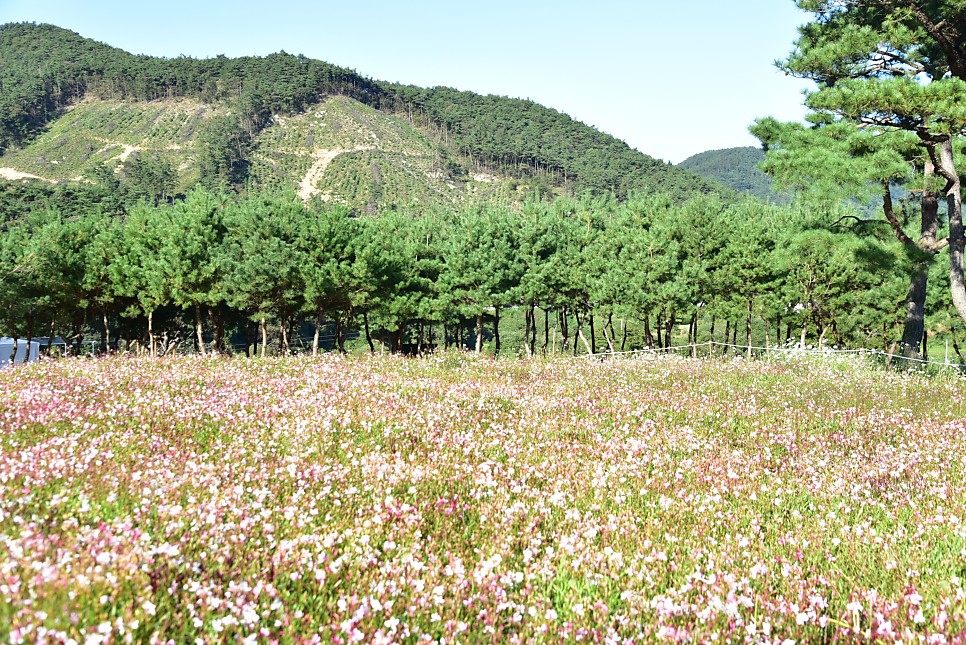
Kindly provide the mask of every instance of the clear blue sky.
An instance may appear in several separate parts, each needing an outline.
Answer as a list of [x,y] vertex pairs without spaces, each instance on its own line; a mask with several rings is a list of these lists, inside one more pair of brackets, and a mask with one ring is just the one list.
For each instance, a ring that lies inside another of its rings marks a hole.
[[758,144],[746,129],[756,117],[771,115],[784,120],[801,119],[804,82],[783,76],[772,64],[790,51],[798,26],[807,19],[790,0],[595,0],[492,0],[485,2],[414,0],[408,2],[333,0],[216,1],[194,0],[0,0],[0,23],[25,21],[51,23],[136,54],[195,57],[261,55],[284,50],[348,67],[374,79],[428,86],[444,85],[464,90],[533,99],[620,138],[644,153],[676,163],[703,150]]

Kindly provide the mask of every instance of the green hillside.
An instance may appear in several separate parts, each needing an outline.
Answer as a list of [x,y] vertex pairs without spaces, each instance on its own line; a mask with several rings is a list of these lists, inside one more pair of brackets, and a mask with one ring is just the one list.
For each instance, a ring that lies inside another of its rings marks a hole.
[[761,149],[749,146],[707,151],[692,156],[677,165],[678,167],[699,175],[709,180],[723,185],[743,194],[748,194],[775,203],[786,201],[785,197],[773,190],[771,178],[760,170],[759,166],[765,159],[764,153]]
[[317,195],[326,200],[333,199],[370,212],[387,208],[392,209],[415,203],[456,203],[462,198],[463,183],[439,167],[441,156],[438,147],[423,134],[408,124],[347,97],[331,97],[301,113],[290,116],[278,115],[254,138],[249,175],[254,184],[261,186],[296,186],[301,196],[307,199]]
[[94,172],[97,166],[106,164],[113,169],[133,156],[150,155],[163,159],[178,169],[188,182],[197,180],[196,156],[197,134],[212,117],[225,111],[192,100],[135,102],[85,99],[73,105],[36,137],[29,140],[21,148],[9,147],[0,159],[0,166],[10,167],[53,181],[79,179]]
[[345,68],[282,52],[263,57],[195,59],[167,59],[131,54],[54,26],[19,23],[0,26],[0,177],[33,176],[55,182],[103,176],[103,165],[123,177],[129,160],[140,158],[176,174],[179,191],[199,182],[211,186],[291,187],[307,198],[336,199],[364,211],[430,204],[457,204],[483,199],[519,200],[531,192],[616,194],[621,199],[635,192],[667,194],[679,201],[701,193],[733,198],[732,190],[631,149],[624,143],[556,111],[528,101],[441,88],[428,89],[376,82]]

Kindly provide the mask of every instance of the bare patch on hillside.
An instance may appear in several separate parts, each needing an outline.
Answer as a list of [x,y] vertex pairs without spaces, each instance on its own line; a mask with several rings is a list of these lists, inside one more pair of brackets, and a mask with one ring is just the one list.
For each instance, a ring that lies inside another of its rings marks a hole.
[[122,163],[126,161],[131,154],[141,150],[137,147],[121,143],[117,144],[123,147],[123,152],[118,156],[118,160]]
[[16,180],[31,179],[39,180],[47,182],[51,181],[39,176],[19,171],[13,168],[7,167],[0,167],[0,178],[12,181]]

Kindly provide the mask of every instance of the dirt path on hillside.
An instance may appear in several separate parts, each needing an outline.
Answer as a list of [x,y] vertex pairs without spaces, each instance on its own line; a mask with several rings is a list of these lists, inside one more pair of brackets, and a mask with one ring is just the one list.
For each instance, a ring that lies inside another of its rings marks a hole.
[[13,168],[7,167],[0,167],[0,178],[7,180],[35,179],[43,181],[50,182],[49,180],[39,176],[19,171]]
[[117,144],[118,145],[122,146],[124,150],[118,157],[118,158],[121,163],[125,162],[132,153],[142,150],[138,147],[129,145],[121,143]]
[[315,161],[301,181],[300,180],[298,195],[302,200],[307,201],[320,192],[315,186],[320,181],[324,174],[326,167],[337,157],[342,154],[372,150],[375,148],[357,148],[355,149],[322,149],[316,150],[313,154]]

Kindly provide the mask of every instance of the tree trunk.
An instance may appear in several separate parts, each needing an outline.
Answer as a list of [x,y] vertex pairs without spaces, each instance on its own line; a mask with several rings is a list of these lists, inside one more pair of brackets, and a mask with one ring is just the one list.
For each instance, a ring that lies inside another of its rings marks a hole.
[[211,325],[213,336],[211,347],[211,354],[214,355],[224,352],[224,326],[222,316],[219,307],[208,307],[208,314]]
[[669,315],[666,321],[665,326],[665,348],[669,350],[672,346],[673,337],[672,339],[673,329],[676,324],[675,313],[672,311]]
[[530,349],[530,355],[535,355],[536,350],[537,336],[538,328],[537,330],[536,315],[536,308],[534,305],[531,317],[532,319],[532,326],[531,335],[528,340]]
[[651,329],[650,324],[649,316],[644,316],[644,326],[645,342],[648,349],[653,349],[655,341],[653,333]]
[[[102,322],[104,325],[104,354],[111,354],[111,329],[107,319],[107,311],[103,315]],[[50,351],[53,346],[54,338],[54,321],[50,320],[50,343],[47,347],[47,353],[50,354]]]
[[550,329],[549,322],[550,314],[549,309],[544,309],[544,334],[543,353],[546,354],[549,345],[550,335]]
[[805,345],[807,329],[809,320],[808,310],[803,311],[803,318],[799,348],[803,350],[805,349]]
[[390,353],[401,353],[403,350],[403,340],[405,336],[406,324],[404,321],[396,330],[389,333]]
[[27,327],[26,342],[26,350],[24,356],[24,363],[29,362],[30,354],[30,345],[33,338],[34,328],[32,318],[28,323]]
[[657,347],[662,349],[665,345],[663,338],[663,315],[659,314],[656,321],[657,339]]
[[915,264],[906,299],[906,315],[900,351],[902,355],[908,358],[918,359],[920,355],[919,348],[923,343],[926,291],[929,271],[931,262],[927,260],[923,260]]
[[260,353],[262,358],[266,357],[268,339],[267,334],[267,324],[266,317],[263,315],[260,320],[261,340],[261,351]]
[[482,354],[483,346],[484,315],[480,312],[476,317],[476,329],[475,350],[477,354]]
[[596,353],[596,343],[595,322],[595,318],[592,310],[588,315],[589,326],[590,332],[590,354],[595,355]]
[[73,328],[70,330],[71,334],[70,338],[71,350],[74,356],[80,356],[83,349],[84,336],[81,333],[80,328],[75,317]]
[[952,330],[952,343],[954,351],[958,357],[959,365],[961,366],[966,362],[958,344],[956,339],[955,330]]
[[[900,221],[894,212],[888,183],[884,182],[883,206],[886,217],[892,225],[899,240],[913,253],[919,254],[921,258],[914,264],[906,299],[906,315],[900,351],[902,355],[911,358],[919,358],[919,349],[923,337],[927,283],[932,258],[937,251],[936,236],[938,225],[938,202],[936,193],[930,190],[924,190],[920,199],[921,219],[921,232],[919,242],[915,243],[902,230]],[[924,175],[927,179],[935,176],[935,165],[930,158],[924,163]],[[923,252],[929,255],[922,256]]]
[[569,345],[569,330],[567,312],[567,307],[562,307],[558,312],[558,319],[560,323],[560,328],[562,339],[561,348],[564,353]]
[[[371,353],[375,354],[375,350],[371,334],[369,322],[368,317],[368,313],[364,311],[363,316],[365,336]],[[444,335],[445,333],[445,326],[444,328]]]
[[[610,353],[616,353],[615,345],[612,339],[613,333],[613,314],[609,312],[607,322],[603,327],[603,331],[608,347]],[[608,330],[608,325],[610,328],[610,333]]]
[[499,355],[501,350],[500,327],[500,307],[495,307],[494,322],[494,355]]
[[43,354],[48,357],[52,356],[51,355],[51,351],[53,346],[53,342],[55,331],[55,320],[51,319],[49,327],[48,336],[48,342]]
[[201,306],[199,302],[194,305],[195,319],[196,339],[198,350],[202,357],[206,357],[207,355],[203,334],[203,323],[202,321]]
[[533,304],[530,304],[525,312],[525,323],[524,346],[526,357],[530,358],[533,354],[533,347],[531,343],[531,337],[533,333],[535,325],[534,315],[535,316]]
[[964,247],[966,243],[962,211],[961,184],[955,164],[951,137],[941,142],[939,163],[937,170],[947,181],[944,191],[947,203],[947,213],[949,221],[950,285],[953,304],[962,320],[966,323],[966,277],[964,277]]
[[149,357],[155,358],[157,355],[156,343],[153,326],[153,310],[148,312],[147,316],[149,349]]
[[747,343],[746,356],[749,361],[752,357],[752,347],[753,343],[752,332],[752,322],[753,300],[749,298],[746,325],[746,339]]
[[343,312],[338,314],[336,321],[335,337],[334,340],[336,349],[341,353],[345,353],[344,348],[343,333],[344,335],[344,325],[345,313]]
[[340,319],[336,336],[336,340],[338,349],[341,354],[348,354],[345,345],[348,335],[348,324],[351,315],[349,312],[345,312],[344,317]]
[[315,323],[312,350],[312,355],[317,357],[320,344],[320,338],[324,312],[320,309],[317,313]]
[[574,311],[575,318],[576,332],[573,339],[572,355],[577,356],[578,342],[579,340],[583,340],[586,345],[586,340],[584,337],[582,329],[583,325],[583,320],[579,311]]
[[591,345],[587,340],[583,332],[583,321],[586,316],[582,317],[579,312],[575,312],[577,331],[574,337],[573,351],[573,355],[577,356],[578,340],[582,341],[586,349],[588,354],[593,354]]
[[692,358],[697,358],[697,346],[698,320],[698,314],[696,310],[693,314],[689,327],[689,343],[691,346],[691,351],[690,353]]

